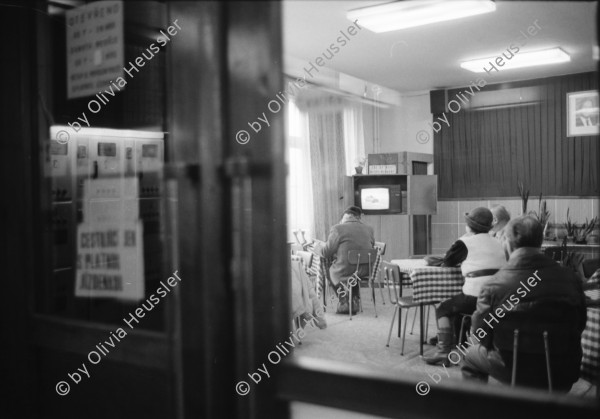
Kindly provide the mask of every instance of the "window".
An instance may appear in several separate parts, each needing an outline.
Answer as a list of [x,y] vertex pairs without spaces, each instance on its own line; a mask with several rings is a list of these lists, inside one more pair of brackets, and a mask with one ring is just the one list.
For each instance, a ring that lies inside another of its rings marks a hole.
[[[288,152],[287,161],[289,169],[287,183],[288,239],[295,242],[293,231],[298,230],[304,230],[306,237],[313,237],[314,230],[313,221],[312,177],[310,161],[310,147],[308,133],[308,119],[305,113],[300,111],[294,102],[290,101],[287,111],[287,130]],[[299,235],[298,239],[302,240],[303,236]]]

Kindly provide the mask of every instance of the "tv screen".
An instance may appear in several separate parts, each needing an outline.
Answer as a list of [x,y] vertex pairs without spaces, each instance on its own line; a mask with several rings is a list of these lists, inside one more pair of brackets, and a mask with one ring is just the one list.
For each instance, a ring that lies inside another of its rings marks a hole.
[[390,192],[389,188],[381,187],[375,187],[371,188],[361,188],[361,208],[364,210],[390,210]]

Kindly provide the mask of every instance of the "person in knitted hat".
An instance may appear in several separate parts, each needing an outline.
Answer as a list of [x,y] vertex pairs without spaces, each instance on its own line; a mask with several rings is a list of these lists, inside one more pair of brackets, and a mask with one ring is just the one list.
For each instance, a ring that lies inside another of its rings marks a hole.
[[500,241],[487,233],[492,229],[493,219],[492,213],[488,208],[478,207],[465,214],[466,233],[454,243],[445,255],[442,266],[461,266],[461,270],[465,280],[461,293],[454,296],[442,302],[436,310],[436,315],[438,327],[437,342],[437,351],[431,356],[424,356],[425,363],[434,364],[442,363],[446,366],[450,365],[448,356],[456,340],[454,334],[452,326],[460,314],[471,314],[475,311],[477,298],[482,287],[507,261]]

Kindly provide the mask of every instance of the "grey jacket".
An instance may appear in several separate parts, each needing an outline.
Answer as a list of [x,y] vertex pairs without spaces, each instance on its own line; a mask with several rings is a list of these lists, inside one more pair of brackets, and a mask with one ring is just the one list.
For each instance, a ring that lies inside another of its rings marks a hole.
[[[342,224],[338,224],[332,227],[327,241],[324,246],[319,245],[315,246],[315,252],[326,258],[333,260],[330,270],[330,275],[332,282],[336,285],[342,280],[346,280],[356,271],[356,265],[351,265],[348,261],[348,251],[353,250],[372,249],[374,245],[374,231],[372,227],[365,224],[360,221],[351,220]],[[367,264],[360,265],[359,274],[362,278],[369,275],[369,269]]]

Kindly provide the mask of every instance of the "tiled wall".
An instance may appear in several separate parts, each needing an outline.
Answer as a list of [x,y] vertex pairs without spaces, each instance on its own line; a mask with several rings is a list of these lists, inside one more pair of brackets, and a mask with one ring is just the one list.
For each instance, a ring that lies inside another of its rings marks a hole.
[[[474,208],[480,206],[490,207],[494,205],[504,205],[511,214],[511,217],[519,216],[521,212],[521,199],[506,199],[508,200],[452,201],[439,201],[437,215],[432,215],[432,254],[444,254],[452,243],[465,233],[464,214]],[[550,225],[556,225],[560,228],[566,220],[567,208],[570,208],[569,214],[572,221],[579,224],[596,216],[600,216],[600,202],[596,199],[547,199],[547,206],[550,213]],[[538,199],[530,197],[528,204],[528,210],[538,211]],[[558,235],[565,234],[559,230]]]

